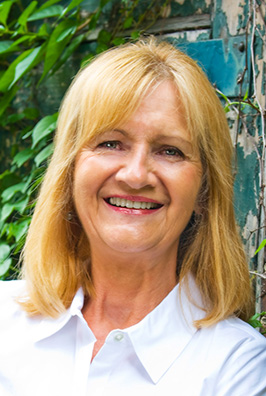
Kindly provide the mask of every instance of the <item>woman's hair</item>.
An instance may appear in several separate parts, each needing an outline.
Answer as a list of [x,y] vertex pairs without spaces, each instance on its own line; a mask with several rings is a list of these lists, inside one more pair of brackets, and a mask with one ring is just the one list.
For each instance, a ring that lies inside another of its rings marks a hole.
[[[55,316],[69,307],[77,290],[81,285],[86,296],[93,295],[93,286],[90,271],[90,259],[89,242],[74,212],[72,189],[74,162],[78,153],[93,137],[126,121],[138,107],[141,101],[149,90],[164,81],[172,81],[176,86],[183,104],[188,128],[193,142],[200,152],[203,169],[202,184],[198,199],[199,213],[194,214],[180,240],[177,267],[180,282],[191,272],[201,292],[207,308],[206,317],[195,325],[200,326],[208,326],[235,313],[244,319],[250,314],[252,303],[248,268],[236,225],[233,206],[232,145],[225,114],[215,91],[196,62],[166,42],[157,42],[153,37],[112,49],[96,57],[89,65],[79,72],[70,87],[61,106],[55,142],[55,149],[43,182],[23,252],[23,276],[27,281],[29,298],[22,302],[23,308],[32,314],[39,313],[50,316]],[[68,218],[69,211],[74,213],[72,220]]]

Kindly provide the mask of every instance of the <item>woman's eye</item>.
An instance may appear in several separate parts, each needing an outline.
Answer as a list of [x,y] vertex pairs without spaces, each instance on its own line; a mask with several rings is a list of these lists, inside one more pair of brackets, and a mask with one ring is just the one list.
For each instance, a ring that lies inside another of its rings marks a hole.
[[175,147],[166,147],[168,148],[164,148],[162,151],[163,154],[170,157],[185,158],[185,156],[183,152]]
[[97,146],[100,147],[109,149],[113,149],[111,150],[119,148],[119,142],[117,141],[107,141],[102,143],[101,143]]

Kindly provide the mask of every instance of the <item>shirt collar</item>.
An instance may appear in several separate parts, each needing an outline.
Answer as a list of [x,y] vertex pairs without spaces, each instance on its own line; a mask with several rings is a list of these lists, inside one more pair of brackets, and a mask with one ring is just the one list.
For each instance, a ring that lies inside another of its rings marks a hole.
[[[205,316],[205,311],[199,307],[203,306],[199,291],[192,276],[190,276],[187,283],[180,288],[180,284],[176,285],[173,289],[159,305],[142,320],[134,326],[124,330],[128,334],[135,352],[146,371],[154,383],[157,383],[164,374],[181,353],[193,336],[197,330],[193,323],[195,320],[199,320]],[[57,318],[30,318],[37,324],[33,326],[33,340],[37,342],[49,337],[61,330],[75,315],[84,320],[81,310],[84,303],[84,295],[81,287],[76,294],[69,309],[63,314]],[[192,304],[192,298],[197,304],[197,306]],[[91,333],[91,338],[95,340],[94,336]]]
[[74,298],[70,307],[61,315],[57,318],[44,317],[34,318],[29,318],[36,322],[36,324],[33,328],[33,338],[35,342],[40,341],[51,336],[62,329],[69,321],[72,317],[76,316],[83,317],[81,312],[84,302],[84,295],[81,287],[77,292]]
[[[154,383],[157,383],[164,374],[181,353],[189,342],[197,330],[193,323],[196,320],[203,318],[205,314],[204,310],[198,307],[203,306],[199,292],[192,277],[189,277],[187,285],[182,285],[181,290],[178,284],[157,307],[140,322],[127,330],[128,334],[138,357],[146,371]],[[197,306],[192,304],[190,297],[197,302]]]

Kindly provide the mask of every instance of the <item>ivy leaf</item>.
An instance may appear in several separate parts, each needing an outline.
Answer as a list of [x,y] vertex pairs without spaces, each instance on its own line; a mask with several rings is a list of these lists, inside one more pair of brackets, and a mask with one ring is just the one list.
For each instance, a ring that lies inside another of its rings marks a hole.
[[16,65],[15,70],[15,75],[13,80],[9,86],[8,88],[10,89],[25,73],[33,67],[34,67],[35,63],[39,56],[42,52],[44,48],[44,45],[41,46],[36,48],[32,50],[31,51],[28,56]]
[[17,165],[19,169],[26,161],[28,161],[33,156],[34,152],[29,148],[23,150],[17,154],[15,156],[12,163],[13,165]]
[[5,221],[10,215],[13,211],[14,209],[14,204],[7,203],[3,205],[1,213],[1,221]]
[[17,242],[25,235],[28,229],[30,222],[30,218],[27,218],[20,222],[9,224],[13,226],[9,231],[9,233],[11,237],[14,236]]
[[38,10],[34,13],[28,18],[28,21],[33,21],[41,19],[53,17],[57,17],[61,15],[63,11],[63,6],[59,5],[50,5],[52,6],[39,10]]
[[40,11],[53,5],[56,3],[60,2],[62,0],[51,0],[47,1],[37,10]]
[[2,242],[0,242],[0,263],[1,265],[3,261],[9,256],[10,252],[11,249],[10,249],[9,245],[6,244]]
[[5,53],[9,51],[11,47],[14,42],[10,40],[6,40],[1,42],[0,43],[0,54],[1,54]]
[[1,242],[0,245],[0,276],[3,276],[8,270],[12,262],[12,260],[8,257],[10,254],[10,250],[11,252],[10,246],[5,243]]
[[57,121],[58,113],[55,113],[55,114],[48,116],[45,117],[37,123],[37,124],[34,128],[32,134],[32,149],[36,146],[38,142],[50,133],[55,130]]
[[128,17],[125,21],[123,25],[124,29],[129,29],[132,25],[133,21],[133,17]]
[[14,209],[18,211],[21,215],[23,214],[28,204],[29,198],[27,195],[26,197],[20,200],[14,204]]
[[10,11],[10,9],[14,1],[3,1],[0,5],[0,23],[1,23],[6,26],[6,22]]
[[85,36],[85,34],[81,34],[73,39],[69,45],[65,50],[58,62],[55,65],[52,71],[52,75],[53,74],[62,66],[75,50],[76,50],[83,40]]
[[49,158],[53,152],[53,143],[52,143],[47,146],[36,156],[34,160],[36,164],[36,166],[39,166],[41,163]]
[[27,50],[18,56],[11,64],[2,76],[0,80],[0,91],[2,92],[6,92],[9,86],[13,80],[14,79],[15,71],[17,64],[18,64],[32,52],[32,50]]
[[118,46],[125,43],[125,39],[123,38],[122,38],[116,37],[118,38],[114,38],[112,41],[112,44],[116,46]]
[[[62,53],[64,49],[72,37],[75,32],[77,25],[77,21],[68,20],[64,20],[55,28],[50,37],[45,58],[44,69],[43,73],[41,77],[40,83],[50,70]],[[71,31],[71,33],[58,42],[58,38],[66,31]]]
[[70,4],[68,6],[63,12],[61,16],[64,16],[65,15],[70,11],[76,7],[84,1],[85,0],[72,0]]
[[62,32],[58,37],[56,40],[57,43],[58,41],[58,43],[62,41],[68,37],[73,35],[76,31],[77,26],[72,26]]
[[97,40],[99,43],[108,44],[109,44],[110,41],[112,36],[111,33],[105,30],[101,30],[99,33]]
[[9,89],[29,70],[34,67],[35,63],[38,59],[38,56],[42,53],[45,43],[43,45],[34,49],[30,49],[24,52],[17,57],[11,64],[0,79],[0,91],[5,92]]
[[[12,89],[5,93],[1,100],[0,101],[0,116],[2,116],[2,115],[6,109],[9,105],[9,104],[12,100],[16,94],[19,88],[18,86],[13,86]],[[1,85],[1,81],[0,83]]]
[[22,193],[26,192],[24,190],[26,184],[27,183],[23,182],[11,186],[4,190],[1,196],[4,203],[10,200],[17,192],[22,192]]
[[26,28],[27,22],[29,19],[29,17],[33,12],[38,4],[38,2],[36,1],[32,1],[29,5],[23,12],[20,16],[17,23],[25,28]]
[[138,31],[133,31],[131,34],[131,38],[134,40],[138,39],[140,36],[140,32]]

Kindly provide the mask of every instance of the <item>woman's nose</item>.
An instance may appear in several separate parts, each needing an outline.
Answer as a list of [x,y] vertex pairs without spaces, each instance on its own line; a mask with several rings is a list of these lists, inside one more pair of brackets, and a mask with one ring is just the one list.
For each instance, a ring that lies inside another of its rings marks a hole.
[[123,182],[133,189],[140,189],[146,187],[154,187],[156,182],[156,177],[153,171],[152,162],[149,154],[143,149],[139,149],[132,153],[131,153],[124,158],[124,161],[120,168],[116,174],[116,181]]

